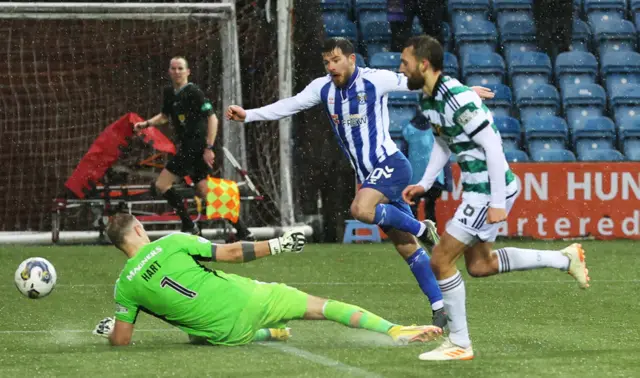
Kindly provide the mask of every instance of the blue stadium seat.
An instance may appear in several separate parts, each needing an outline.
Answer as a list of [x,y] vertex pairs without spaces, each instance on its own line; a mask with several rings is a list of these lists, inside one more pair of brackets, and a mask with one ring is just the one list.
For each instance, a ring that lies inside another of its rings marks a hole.
[[591,34],[589,26],[585,22],[575,18],[573,22],[572,35],[571,50],[574,51],[589,52],[590,50]]
[[497,43],[497,32],[494,24],[489,21],[481,20],[483,21],[462,22],[454,27],[454,38],[458,50],[459,56],[463,56],[472,52],[477,52],[490,53],[496,51]]
[[389,114],[389,121],[390,123],[389,130],[392,135],[396,135],[401,134],[404,127],[409,121],[414,118],[418,109],[417,104],[412,106],[388,106]]
[[320,5],[323,12],[332,11],[339,11],[347,13],[351,10],[351,0],[320,0]]
[[381,52],[375,54],[369,58],[369,67],[373,68],[382,69],[388,70],[396,72],[399,70],[400,62],[400,58],[401,54],[397,52]]
[[592,149],[584,152],[584,155],[578,155],[578,160],[586,162],[596,162],[603,161],[618,162],[626,160],[623,155],[619,151],[611,149]]
[[484,104],[490,109],[494,117],[505,116],[511,116],[512,110],[512,94],[510,89],[508,86],[501,84],[490,84],[485,86],[491,89],[495,95],[493,99],[483,100]]
[[598,63],[595,56],[592,53],[572,51],[574,52],[565,52],[558,55],[555,62],[555,69],[556,79],[562,92],[567,85],[586,84],[595,84],[598,71]]
[[442,25],[442,30],[443,40],[444,44],[443,47],[445,51],[452,51],[453,49],[453,39],[452,35],[451,28],[447,22],[443,22]]
[[506,150],[504,151],[507,162],[511,163],[524,162],[528,162],[529,158],[525,151],[519,150]]
[[584,125],[585,121],[591,118],[602,116],[605,112],[607,101],[605,92],[603,88],[596,84],[582,84],[578,85],[573,85],[569,86],[563,91],[562,96],[563,107],[568,123],[572,129],[580,125]]
[[446,52],[444,54],[444,74],[455,78],[459,78],[459,65],[456,55]]
[[584,13],[586,14],[590,24],[592,24],[600,20],[620,20],[624,19],[626,11],[626,0],[584,0]]
[[500,116],[495,116],[494,119],[494,123],[500,133],[503,143],[503,148],[505,151],[510,150],[516,150],[520,149],[521,137],[521,127],[519,121],[514,118],[510,117]]
[[[443,38],[443,47],[445,51],[451,51],[452,49],[451,43],[452,41],[450,26],[447,22],[443,22],[441,31]],[[416,16],[412,25],[412,35],[417,36],[424,34],[423,30]]]
[[388,21],[388,15],[387,0],[356,0],[355,3],[356,18],[361,26],[369,23],[376,22],[383,22]]
[[360,54],[359,53],[355,53],[356,57],[356,65],[359,67],[367,67],[364,57]]
[[505,64],[501,56],[496,53],[472,53],[462,57],[462,74],[464,84],[470,86],[476,85],[499,84],[503,83],[505,75]]
[[378,10],[387,11],[387,0],[355,0],[355,8],[358,13],[364,10]]
[[620,127],[618,131],[620,149],[623,151],[628,160],[636,161],[640,161],[640,121],[636,121]]
[[587,120],[585,123],[576,126],[573,130],[572,136],[574,148],[578,155],[583,155],[586,150],[595,149],[615,149],[614,145],[615,143],[616,132],[614,123],[608,117],[598,117]]
[[423,31],[422,27],[417,16],[415,16],[412,25],[412,35],[414,36],[418,36],[424,34]]
[[532,86],[549,83],[551,81],[552,69],[551,62],[549,58],[546,54],[537,52],[527,52],[523,53],[514,53],[507,63],[509,67],[509,77],[514,91],[517,97],[518,93]]
[[349,16],[351,12],[351,2],[348,0],[321,0],[320,4],[322,11],[325,24],[337,23],[347,21],[349,20]]
[[626,159],[630,161],[640,161],[640,139],[631,139],[624,142],[623,149]]
[[550,150],[546,149],[538,149],[531,152],[531,160],[535,162],[575,162],[576,158],[574,154],[570,151],[565,149],[554,149]]
[[509,60],[514,53],[532,52],[537,51],[536,38],[536,31],[535,24],[530,20],[526,21],[510,21],[504,24],[500,30],[500,38],[505,57]]
[[365,25],[363,29],[361,29],[362,33],[362,40],[366,48],[368,58],[370,58],[377,53],[382,52],[389,52],[391,40],[391,31],[388,21],[382,22],[371,22]]
[[633,20],[637,29],[640,25],[640,0],[629,0],[629,8],[632,16],[632,20]]
[[412,106],[414,107],[418,105],[420,100],[420,93],[413,91],[398,91],[394,92],[389,92],[387,101],[389,106]]
[[326,25],[335,25],[339,26],[347,22],[351,22],[348,18],[347,14],[346,13],[336,12],[323,12],[322,16],[323,18],[323,23]]
[[351,41],[355,45],[357,45],[358,39],[357,33],[357,29],[354,23],[350,21],[345,21],[347,22],[336,24],[325,24],[325,37],[329,38],[334,37],[343,37]]
[[543,117],[532,117],[524,123],[524,129],[525,141],[528,146],[530,153],[537,150],[544,149],[548,150],[559,149],[564,149],[568,138],[568,130],[566,122],[562,118],[551,116],[545,116]]
[[448,0],[448,12],[454,24],[464,21],[487,20],[489,19],[490,9],[490,5],[489,0]]
[[640,85],[636,84],[629,84],[615,87],[613,89],[609,94],[610,105],[613,110],[614,117],[616,124],[620,127],[627,127],[627,125],[640,119]]
[[493,12],[500,30],[509,21],[529,21],[533,19],[532,10],[533,4],[533,0],[493,0]]
[[592,26],[594,37],[595,46],[597,46],[600,57],[601,56],[609,52],[614,52],[635,51],[636,45],[636,31],[634,26],[630,21],[624,20],[611,20],[603,21],[597,20]]
[[610,95],[613,89],[613,88],[621,85],[623,86],[629,84],[640,84],[640,54],[635,52],[612,52],[604,55],[600,58],[601,70],[601,75],[605,83],[605,88]]
[[618,134],[621,144],[626,141],[630,139],[640,139],[640,120],[636,121],[630,122],[625,125],[620,125],[618,129]]
[[573,0],[573,8],[574,14],[580,17],[582,17],[583,13],[584,13],[583,10],[584,9],[583,4],[584,0]]

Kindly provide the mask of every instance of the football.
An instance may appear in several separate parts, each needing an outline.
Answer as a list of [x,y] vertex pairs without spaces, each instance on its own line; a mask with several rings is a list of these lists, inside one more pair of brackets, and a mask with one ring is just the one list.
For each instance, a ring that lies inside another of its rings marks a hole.
[[46,259],[38,257],[34,257],[23,261],[16,270],[14,278],[16,286],[21,293],[31,299],[37,299],[45,297],[50,294],[56,284],[57,276],[54,266]]

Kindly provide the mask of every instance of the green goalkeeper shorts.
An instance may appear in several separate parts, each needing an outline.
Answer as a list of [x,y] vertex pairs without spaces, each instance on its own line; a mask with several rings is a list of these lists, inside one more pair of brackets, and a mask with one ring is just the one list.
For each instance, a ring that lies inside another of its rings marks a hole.
[[209,341],[213,344],[232,345],[241,345],[249,343],[253,340],[254,336],[260,329],[267,328],[284,328],[288,321],[295,319],[302,319],[307,309],[308,294],[284,284],[259,282],[247,305],[238,318],[228,336],[222,340],[214,341]]

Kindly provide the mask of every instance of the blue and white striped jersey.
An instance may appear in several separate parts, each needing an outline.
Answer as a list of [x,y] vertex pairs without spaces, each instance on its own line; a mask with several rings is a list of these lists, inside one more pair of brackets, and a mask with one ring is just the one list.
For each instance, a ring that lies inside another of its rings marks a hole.
[[331,123],[332,129],[341,147],[356,171],[360,182],[364,182],[375,166],[399,150],[389,134],[389,113],[387,107],[387,93],[394,91],[408,91],[406,76],[390,71],[357,67],[344,89],[334,86],[330,75],[316,79],[297,95],[257,109],[247,110],[246,122],[276,120],[289,116],[322,103]]

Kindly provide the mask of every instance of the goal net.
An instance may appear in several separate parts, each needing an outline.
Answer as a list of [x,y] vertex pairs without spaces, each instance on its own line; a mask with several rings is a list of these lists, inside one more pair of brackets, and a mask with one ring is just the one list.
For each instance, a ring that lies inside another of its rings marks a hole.
[[[228,146],[239,161],[245,162],[251,177],[265,197],[265,201],[251,210],[250,227],[279,223],[278,201],[279,197],[278,144],[276,124],[248,128],[223,122],[223,112],[228,103],[241,103],[240,78],[254,81],[245,92],[245,106],[252,107],[277,98],[277,59],[274,53],[262,54],[266,36],[276,34],[261,28],[263,16],[252,1],[238,1],[236,13],[228,10],[231,4],[192,4],[194,8],[182,8],[185,4],[140,4],[103,4],[102,10],[95,11],[96,3],[70,8],[49,4],[37,11],[12,8],[16,3],[0,3],[0,64],[4,72],[0,77],[0,179],[0,230],[50,230],[51,200],[64,192],[64,183],[95,139],[106,127],[128,112],[134,112],[147,119],[161,110],[162,88],[168,84],[167,71],[169,59],[176,54],[188,58],[192,73],[190,80],[199,85],[216,106],[216,113],[221,121],[217,144]],[[218,175],[227,176],[234,170],[224,159],[220,148],[216,166]],[[171,126],[160,129],[169,137],[173,136]],[[240,52],[238,44],[249,46]]]

